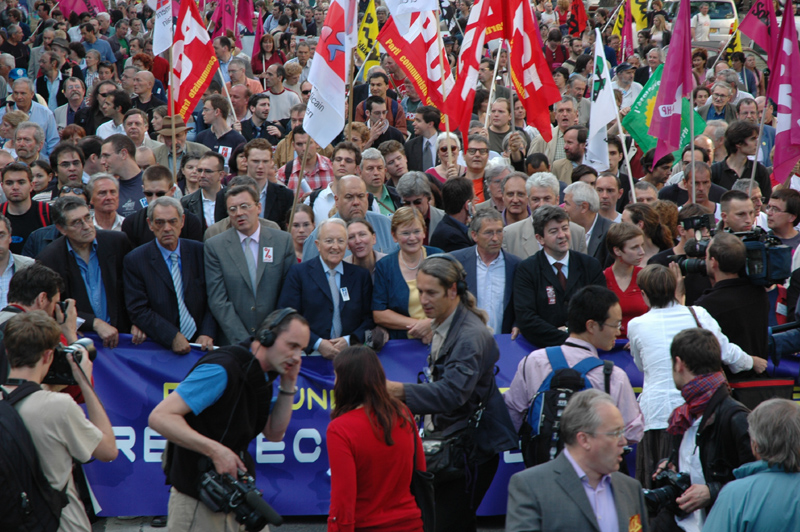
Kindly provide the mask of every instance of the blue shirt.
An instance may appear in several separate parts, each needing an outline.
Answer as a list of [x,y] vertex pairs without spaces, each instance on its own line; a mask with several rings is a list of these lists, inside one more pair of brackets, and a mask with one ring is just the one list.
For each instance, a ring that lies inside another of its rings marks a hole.
[[180,253],[180,241],[174,252],[167,249],[162,246],[156,238],[155,242],[164,259],[167,266],[167,270],[171,272],[172,265],[172,261],[170,257],[171,253],[177,253],[178,257],[178,267],[182,272],[182,265]]
[[224,392],[227,385],[227,373],[223,367],[217,364],[202,364],[193,370],[178,386],[175,391],[186,403],[195,415],[199,415],[207,408],[217,402]]
[[67,245],[69,253],[75,258],[81,274],[94,315],[98,318],[109,323],[110,319],[107,310],[107,306],[106,293],[103,281],[97,253],[97,243],[96,238],[92,244],[88,265],[79,254],[74,251],[70,243],[69,239],[67,239]]
[[[45,135],[45,142],[40,152],[43,157],[47,158],[56,145],[60,142],[57,126],[52,110],[32,100],[31,107],[28,113],[29,115],[29,120],[38,124],[43,128]],[[0,118],[5,115],[8,109],[8,105],[3,105],[0,109]],[[11,110],[17,109],[16,103]]]
[[48,91],[48,107],[53,111],[59,107],[57,100],[62,79],[62,75],[60,71],[59,71],[56,79],[51,81],[48,76],[43,76],[47,85]]
[[86,51],[95,50],[99,52],[103,61],[107,61],[113,64],[116,63],[116,58],[108,42],[98,37],[95,42],[91,44],[85,41],[82,43]]
[[718,114],[715,108],[712,104],[708,110],[707,117],[707,121],[714,120],[725,120],[725,108],[723,108],[722,113]]

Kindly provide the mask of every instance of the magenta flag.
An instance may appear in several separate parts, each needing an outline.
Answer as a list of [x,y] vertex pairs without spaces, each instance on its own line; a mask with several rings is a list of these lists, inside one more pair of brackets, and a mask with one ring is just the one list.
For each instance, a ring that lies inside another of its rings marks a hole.
[[770,94],[775,94],[777,124],[776,128],[774,166],[773,170],[776,180],[783,182],[790,176],[795,165],[800,158],[800,88],[796,81],[797,74],[800,70],[800,51],[798,47],[798,36],[793,16],[785,14],[783,19],[777,44],[777,51],[774,65],[775,69],[770,85]]
[[214,22],[214,30],[211,36],[214,38],[225,36],[226,30],[231,29],[234,33],[236,46],[241,49],[241,44],[233,1],[231,0],[221,0],[212,15],[211,21]]
[[[778,55],[778,41],[777,34],[779,31],[779,25],[777,21],[772,0],[755,0],[750,10],[739,26],[739,30],[746,35],[767,52],[768,67],[774,78],[775,70],[775,62]],[[775,99],[778,95],[767,93],[770,98]]]
[[264,25],[263,15],[263,11],[264,10],[260,9],[257,23],[257,27],[255,29],[255,34],[253,47],[251,55],[251,58],[255,58],[260,50],[260,42],[264,34],[263,23]]
[[663,71],[664,72],[657,95],[651,122],[648,133],[658,140],[653,164],[664,156],[680,148],[682,98],[691,94],[693,87],[693,77],[691,71],[691,44],[690,11],[689,2],[681,2],[673,27],[673,34]]

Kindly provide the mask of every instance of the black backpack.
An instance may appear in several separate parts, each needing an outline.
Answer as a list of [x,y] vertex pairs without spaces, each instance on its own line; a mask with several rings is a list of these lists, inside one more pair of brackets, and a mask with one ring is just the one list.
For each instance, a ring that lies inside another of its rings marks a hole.
[[0,403],[0,515],[3,521],[2,530],[9,532],[53,532],[58,529],[62,510],[67,503],[66,487],[60,491],[54,489],[49,483],[42,470],[38,456],[29,432],[14,405],[31,394],[41,390],[40,386],[30,381],[24,381],[11,393],[1,390],[3,399]]
[[[613,361],[604,361],[594,357],[587,358],[572,367],[568,365],[560,347],[548,347],[546,351],[552,370],[531,400],[519,432],[522,455],[526,467],[531,467],[554,459],[562,451],[564,444],[559,432],[561,417],[569,400],[574,393],[592,387],[586,375],[592,369],[603,366],[606,393],[610,393],[610,378],[614,366]],[[523,381],[525,377],[523,361]]]

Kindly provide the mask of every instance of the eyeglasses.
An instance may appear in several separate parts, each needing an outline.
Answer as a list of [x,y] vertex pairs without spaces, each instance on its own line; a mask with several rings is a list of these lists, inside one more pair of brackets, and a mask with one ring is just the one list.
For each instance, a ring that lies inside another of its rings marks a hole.
[[311,90],[303,90],[301,91],[303,95],[307,95],[311,93]]
[[151,191],[144,191],[144,195],[148,198],[150,198],[154,196],[159,197],[164,197],[167,193],[167,191],[159,191],[155,192]]
[[729,94],[721,94],[716,93],[712,94],[712,96],[713,99],[723,99],[729,97]]
[[238,206],[232,206],[227,209],[230,214],[233,215],[237,214],[239,210],[240,210],[245,213],[247,212],[254,207],[255,207],[255,204],[242,204]]
[[621,330],[622,326],[622,321],[621,321],[614,323],[611,324],[604,322],[600,325],[602,326],[606,326],[620,330]]
[[439,151],[445,153],[449,150],[449,151],[454,153],[458,152],[459,148],[456,146],[450,146],[449,148],[447,147],[441,147],[440,146]]
[[784,213],[788,211],[782,210],[778,207],[773,205],[768,205],[765,209],[767,213]]
[[84,194],[84,190],[82,188],[78,188],[74,187],[64,186],[59,190],[59,194],[64,193],[73,193],[77,195],[82,195]]
[[597,436],[602,435],[614,438],[618,440],[624,436],[625,430],[620,428],[619,430],[611,432],[604,432],[600,433],[594,432],[589,432],[585,433],[593,436]]
[[[83,225],[92,226],[92,214],[88,214],[82,218],[77,219],[69,223],[68,226],[73,229],[80,229]],[[68,187],[63,187],[66,188]]]
[[473,155],[477,154],[486,155],[490,152],[488,148],[469,148],[468,147],[467,152],[469,155]]

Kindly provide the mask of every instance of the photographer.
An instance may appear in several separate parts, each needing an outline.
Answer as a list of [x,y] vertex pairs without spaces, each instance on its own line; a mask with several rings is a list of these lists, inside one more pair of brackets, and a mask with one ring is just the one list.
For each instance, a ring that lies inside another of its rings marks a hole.
[[8,393],[29,381],[38,385],[45,379],[56,356],[66,357],[73,377],[80,387],[85,402],[88,419],[82,410],[69,395],[47,391],[36,391],[15,405],[32,438],[44,473],[51,486],[58,491],[66,488],[68,503],[62,510],[59,530],[91,532],[91,526],[73,480],[73,459],[86,463],[93,457],[106,462],[114,460],[118,453],[111,423],[91,384],[92,364],[88,352],[82,347],[76,347],[80,354],[80,366],[76,364],[72,353],[54,353],[61,337],[61,331],[55,320],[42,311],[36,310],[17,315],[9,320],[5,329],[4,342],[11,369],[7,383],[3,387]]
[[[165,469],[168,483],[172,484],[168,510],[168,523],[171,531],[207,532],[240,529],[233,514],[216,513],[200,501],[200,481],[204,473],[214,468],[219,475],[228,474],[236,478],[239,471],[254,475],[254,461],[247,451],[248,444],[260,433],[273,442],[281,441],[291,419],[293,398],[297,390],[296,383],[301,363],[301,356],[309,341],[309,328],[305,319],[294,310],[288,308],[275,311],[266,317],[253,338],[242,344],[223,347],[212,352],[200,359],[183,382],[154,409],[149,418],[149,426],[170,441]],[[272,402],[273,381],[280,376],[277,401]]]
[[691,486],[674,500],[680,510],[687,513],[687,517],[680,517],[664,506],[654,519],[652,529],[658,531],[684,530],[688,532],[700,532],[707,512],[711,508],[723,486],[734,479],[733,469],[754,460],[750,444],[747,420],[748,408],[730,397],[722,367],[720,343],[711,331],[699,328],[690,328],[679,333],[674,337],[670,350],[674,383],[686,402],[674,410],[670,416],[667,431],[672,437],[672,451],[669,458],[660,464],[657,474],[667,467],[691,475]]
[[769,297],[764,287],[755,285],[748,279],[739,275],[745,270],[746,256],[745,245],[739,237],[729,233],[718,233],[711,241],[706,251],[706,271],[713,286],[697,300],[696,305],[704,308],[719,324],[723,334],[754,358],[754,369],[734,373],[726,368],[725,373],[732,389],[732,396],[752,410],[764,400],[774,397],[791,399],[793,384],[791,379],[778,382],[759,369],[766,367],[768,344],[768,327]]

